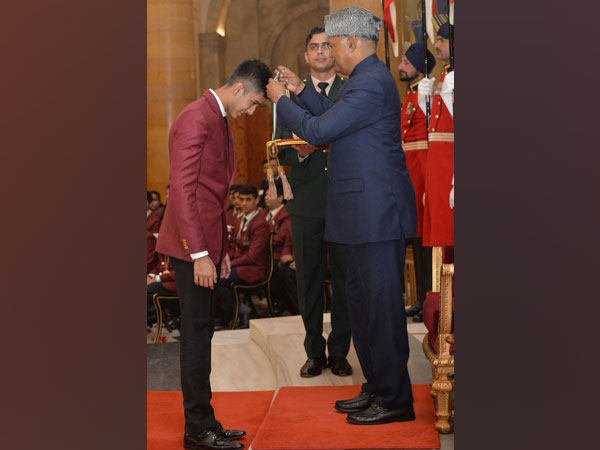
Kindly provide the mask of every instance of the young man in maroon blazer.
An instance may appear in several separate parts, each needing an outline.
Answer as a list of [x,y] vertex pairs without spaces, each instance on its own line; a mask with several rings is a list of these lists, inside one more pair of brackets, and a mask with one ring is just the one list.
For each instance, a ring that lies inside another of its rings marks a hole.
[[209,378],[211,370],[211,340],[214,333],[215,302],[214,289],[220,275],[229,277],[231,269],[227,248],[227,237],[225,211],[228,192],[233,180],[235,159],[232,138],[227,121],[227,114],[234,118],[254,112],[255,108],[265,102],[268,79],[273,75],[263,62],[247,60],[241,63],[223,87],[214,90],[210,89],[198,100],[186,106],[175,119],[169,133],[170,186],[169,201],[158,238],[157,251],[169,256],[177,274],[177,289],[180,299],[181,318],[180,359],[185,424],[184,447],[188,449],[209,449],[234,450],[243,448],[242,444],[229,441],[246,435],[243,431],[224,429],[216,419],[210,401],[212,396]]
[[[264,219],[258,206],[259,199],[256,187],[251,185],[241,185],[238,189],[239,196],[238,203],[243,214],[234,231],[233,239],[234,244],[229,253],[231,260],[231,271],[230,276],[221,278],[218,283],[217,292],[217,300],[220,307],[230,316],[235,306],[235,300],[231,287],[231,283],[252,283],[260,280],[265,277],[270,231],[270,227]],[[247,328],[251,309],[243,303],[240,307],[241,318],[239,328]]]
[[268,223],[273,234],[273,248],[274,270],[271,285],[272,295],[276,302],[278,309],[288,311],[293,315],[300,314],[298,303],[297,287],[295,270],[289,267],[294,260],[292,241],[291,220],[290,215],[287,211],[284,202],[283,186],[281,180],[276,180],[275,184],[277,192],[277,196],[273,199],[265,198],[266,208],[263,212],[264,218]]

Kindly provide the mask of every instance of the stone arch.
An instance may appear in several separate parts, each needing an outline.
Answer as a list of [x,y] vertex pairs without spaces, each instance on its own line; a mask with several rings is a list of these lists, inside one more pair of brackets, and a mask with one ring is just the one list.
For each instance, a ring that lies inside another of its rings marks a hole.
[[261,44],[260,53],[261,57],[270,60],[274,49],[283,31],[294,21],[305,15],[321,9],[329,11],[328,7],[323,8],[322,1],[307,1],[299,4],[294,2],[290,9],[285,21],[281,21],[277,26],[273,27],[271,32],[266,39],[262,40]]

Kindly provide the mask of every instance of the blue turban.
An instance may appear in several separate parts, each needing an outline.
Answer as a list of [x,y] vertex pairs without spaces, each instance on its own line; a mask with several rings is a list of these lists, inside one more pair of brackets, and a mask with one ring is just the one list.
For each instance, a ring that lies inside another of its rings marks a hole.
[[[424,48],[423,44],[419,43],[413,43],[406,52],[405,55],[408,60],[420,73],[425,74],[426,72],[425,65]],[[436,61],[432,53],[427,49],[427,55],[429,70],[428,74],[432,71],[435,66]]]
[[446,23],[442,24],[438,31],[438,35],[446,39],[449,39],[449,33],[450,31],[449,24],[448,22],[444,22]]

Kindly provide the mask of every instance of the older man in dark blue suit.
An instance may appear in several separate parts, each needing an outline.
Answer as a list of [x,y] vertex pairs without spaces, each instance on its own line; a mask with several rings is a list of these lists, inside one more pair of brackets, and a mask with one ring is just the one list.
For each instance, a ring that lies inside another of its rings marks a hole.
[[[409,350],[403,294],[403,269],[407,239],[417,234],[417,216],[415,195],[401,144],[401,103],[396,83],[391,73],[375,54],[382,21],[364,8],[350,7],[325,17],[325,27],[336,62],[336,70],[350,76],[334,104],[314,90],[304,89],[304,83],[286,67],[280,66],[280,81],[270,80],[267,91],[270,99],[276,104],[280,122],[313,145],[330,144],[328,172],[329,183],[325,239],[346,245],[348,252],[348,269],[346,287],[354,343],[366,381],[358,397],[336,402],[336,409],[348,413],[348,421],[357,424],[372,424],[414,420],[412,388],[407,368]],[[300,97],[298,106],[283,94],[286,87]]]

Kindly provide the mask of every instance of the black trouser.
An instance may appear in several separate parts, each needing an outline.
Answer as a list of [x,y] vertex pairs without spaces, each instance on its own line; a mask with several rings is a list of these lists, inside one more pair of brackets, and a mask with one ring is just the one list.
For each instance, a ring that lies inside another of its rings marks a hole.
[[412,388],[407,366],[409,355],[409,348],[406,317],[403,296],[403,275],[406,245],[404,240],[396,240],[345,246],[348,250],[348,270],[346,287],[354,345],[366,380],[363,386],[364,391],[377,394],[377,400],[383,407],[393,409],[413,402]]
[[180,351],[181,383],[185,416],[185,432],[198,433],[208,428],[218,427],[217,422],[214,416],[214,411],[210,403],[212,396],[209,378],[211,370],[211,340],[214,333],[214,325],[216,301],[214,291],[194,284],[193,263],[177,259],[171,258],[177,276],[176,280],[179,297],[181,314],[180,335]]
[[412,245],[413,250],[417,288],[417,293],[418,305],[422,308],[427,294],[432,288],[432,247],[422,246],[422,238],[413,238],[408,241]]
[[274,260],[274,270],[271,282],[271,294],[277,305],[279,310],[286,310],[292,315],[296,315],[300,314],[298,306],[296,271],[290,268],[288,263],[283,264],[278,260]]
[[[329,355],[338,358],[345,358],[349,351],[351,336],[350,325],[345,290],[345,284],[347,264],[347,252],[343,245],[324,242],[325,219],[291,215],[293,249],[296,263],[296,275],[299,310],[302,316],[306,332],[304,344],[308,358],[317,358],[325,355],[325,350],[327,346]],[[331,315],[331,322],[332,330],[326,342],[323,336],[323,313],[325,300],[323,290],[326,269],[327,247],[329,251],[333,287],[333,297]]]

